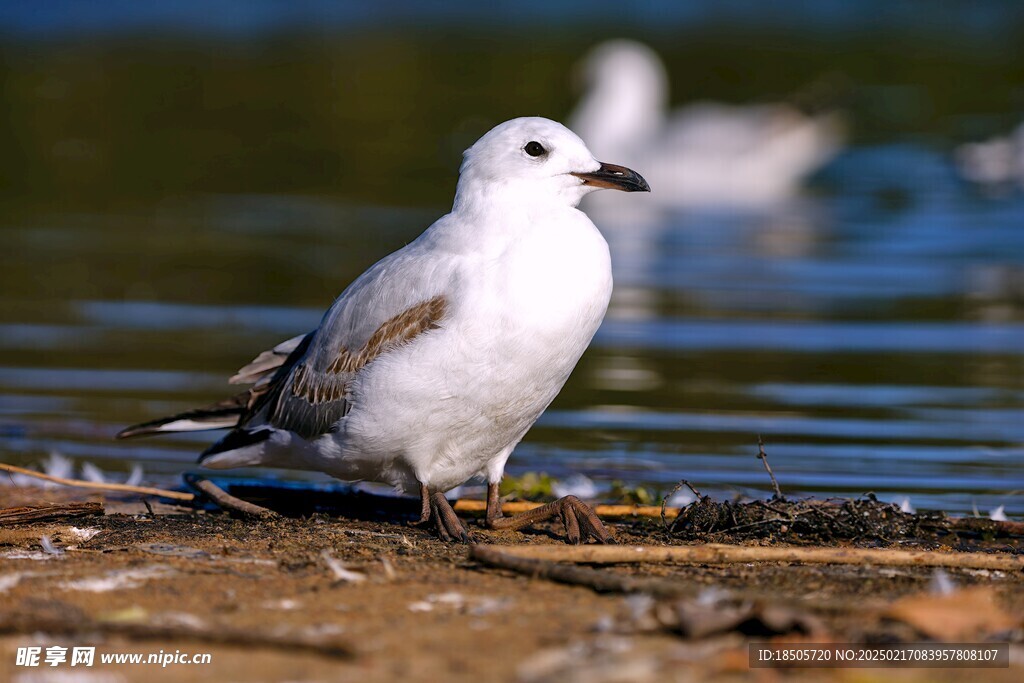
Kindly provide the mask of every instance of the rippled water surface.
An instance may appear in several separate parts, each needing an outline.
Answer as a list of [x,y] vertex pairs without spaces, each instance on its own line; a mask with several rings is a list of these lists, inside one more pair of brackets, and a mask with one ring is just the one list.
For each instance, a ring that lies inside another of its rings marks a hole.
[[[994,48],[951,55],[923,40],[903,56],[900,36],[864,43],[785,42],[786,50],[750,44],[745,35],[719,44],[704,31],[687,40],[663,40],[678,98],[721,97],[739,101],[776,96],[834,63],[856,81],[850,146],[797,197],[771,209],[744,212],[665,210],[646,196],[621,196],[618,207],[595,201],[587,208],[612,245],[617,290],[608,317],[565,389],[515,452],[508,472],[584,473],[606,487],[614,480],[666,489],[684,477],[708,493],[764,495],[770,484],[756,456],[759,434],[785,492],[830,496],[874,492],[883,500],[909,499],[917,508],[1024,514],[1024,194],[983,192],[958,179],[951,160],[954,143],[978,131],[995,131],[1018,119],[998,90],[1020,81],[1019,63]],[[175,481],[214,435],[197,433],[123,442],[110,440],[118,428],[218,399],[230,391],[225,378],[262,350],[313,327],[336,295],[371,263],[408,242],[448,208],[460,151],[494,122],[522,112],[563,116],[574,97],[564,88],[573,62],[590,38],[555,39],[525,59],[517,36],[498,49],[477,37],[473,65],[441,35],[419,41],[370,34],[350,41],[288,37],[260,44],[82,43],[69,48],[0,42],[1,95],[12,113],[0,141],[18,152],[0,159],[3,252],[0,276],[0,460],[25,464],[54,451],[124,473],[138,460],[151,480]],[[967,121],[966,128],[948,136],[943,121]],[[976,127],[963,112],[989,111]]]
[[[600,481],[621,480],[665,487],[684,477],[710,491],[752,493],[768,488],[755,454],[760,433],[785,490],[835,496],[874,491],[881,497],[962,512],[1005,505],[1009,513],[1024,513],[1024,392],[1024,201],[984,199],[956,183],[913,192],[896,209],[879,203],[876,189],[843,180],[859,168],[855,151],[834,166],[835,188],[776,211],[739,215],[656,212],[639,225],[603,224],[616,253],[617,292],[608,318],[569,384],[511,459],[510,471],[543,470],[560,477],[579,471]],[[35,215],[8,229],[7,291],[0,320],[0,424],[4,460],[25,462],[53,450],[115,470],[141,459],[151,476],[174,474],[189,466],[210,435],[196,434],[115,444],[109,438],[121,426],[221,397],[227,376],[260,350],[313,327],[336,293],[375,258],[403,244],[431,219],[431,212],[352,207],[304,198],[222,196],[128,213]],[[902,160],[901,149],[870,151],[891,164]]]

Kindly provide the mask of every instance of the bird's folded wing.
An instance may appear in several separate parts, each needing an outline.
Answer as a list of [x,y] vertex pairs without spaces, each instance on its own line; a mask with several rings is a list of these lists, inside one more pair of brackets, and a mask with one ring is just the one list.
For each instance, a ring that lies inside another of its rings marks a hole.
[[[308,439],[330,432],[351,407],[348,385],[358,372],[384,354],[441,325],[451,303],[445,292],[450,284],[450,270],[443,267],[423,267],[399,252],[378,263],[352,284],[333,304],[316,332],[299,340],[271,378],[269,390],[260,396],[245,422],[249,426],[264,424],[294,432]],[[235,376],[253,376],[265,371],[259,369],[276,361],[264,353]],[[291,345],[293,339],[280,346]]]

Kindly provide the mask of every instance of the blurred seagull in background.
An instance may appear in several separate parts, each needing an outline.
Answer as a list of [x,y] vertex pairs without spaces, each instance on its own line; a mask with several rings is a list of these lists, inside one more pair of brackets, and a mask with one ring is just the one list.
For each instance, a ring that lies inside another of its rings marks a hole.
[[641,167],[658,189],[657,203],[683,207],[759,208],[781,202],[795,195],[804,179],[834,156],[843,144],[843,124],[836,112],[809,116],[790,104],[734,105],[700,102],[669,112],[669,82],[663,63],[649,47],[630,40],[613,40],[594,47],[580,63],[587,90],[568,123],[599,156],[607,155]]
[[1021,123],[1010,135],[995,137],[983,142],[966,143],[958,147],[955,152],[955,158],[960,174],[967,180],[997,190],[1012,189],[1015,185],[1024,190],[1024,123]]
[[375,264],[348,287],[325,314],[318,328],[261,354],[229,381],[252,387],[211,406],[127,428],[118,437],[225,428],[232,430],[202,454],[199,461],[212,469],[260,465],[321,471],[341,479],[383,482],[421,496],[421,524],[432,524],[443,540],[470,538],[443,493],[480,474],[488,481],[486,525],[494,529],[517,529],[554,516],[562,519],[569,542],[609,540],[609,534],[592,509],[572,495],[514,517],[502,517],[498,489],[509,454],[559,392],[600,325],[613,288],[608,245],[586,215],[575,208],[585,195],[600,188],[649,192],[647,182],[631,169],[597,161],[579,137],[555,121],[535,117],[514,119],[492,129],[464,153],[452,211],[429,227],[418,239]]

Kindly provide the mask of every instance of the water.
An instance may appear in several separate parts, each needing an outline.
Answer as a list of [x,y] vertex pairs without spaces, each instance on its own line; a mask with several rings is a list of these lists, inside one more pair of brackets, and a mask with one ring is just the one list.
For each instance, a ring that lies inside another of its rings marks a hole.
[[[874,205],[872,189],[838,181],[836,191],[768,215],[691,215],[673,211],[633,237],[615,232],[618,291],[609,317],[565,390],[515,453],[508,471],[543,470],[561,478],[579,471],[605,484],[616,479],[666,488],[682,477],[719,494],[765,492],[769,484],[756,458],[758,434],[764,437],[772,464],[787,492],[848,496],[872,490],[885,500],[909,496],[915,505],[961,512],[1004,505],[1012,515],[1024,511],[1024,323],[1021,314],[1024,274],[1024,200],[982,200],[960,185],[914,197],[899,209]],[[171,476],[188,467],[210,437],[199,433],[115,444],[109,439],[119,427],[217,398],[228,389],[223,380],[257,352],[316,325],[323,307],[374,258],[408,241],[429,218],[430,211],[357,208],[317,200],[263,196],[225,196],[128,215],[49,215],[8,229],[7,295],[0,320],[0,451],[7,462],[25,462],[54,450],[116,470],[141,460],[150,476]],[[859,169],[856,150],[831,170],[840,180]],[[871,154],[898,164],[903,150],[875,149]]]
[[[384,254],[402,246],[447,208],[460,150],[491,123],[526,108],[560,117],[571,103],[561,89],[572,60],[590,40],[579,37],[541,60],[517,62],[516,53],[477,42],[478,68],[517,77],[513,91],[473,90],[473,70],[446,79],[452,54],[444,51],[431,62],[402,42],[332,46],[284,41],[251,53],[234,43],[234,70],[205,60],[206,47],[76,47],[93,61],[71,60],[58,49],[0,50],[14,126],[0,135],[20,142],[21,155],[0,160],[5,179],[0,315],[0,460],[26,465],[54,451],[123,472],[141,461],[150,480],[173,482],[213,437],[197,433],[118,443],[110,438],[121,427],[223,397],[229,389],[224,380],[258,352],[315,326],[323,310],[349,281]],[[853,145],[821,174],[804,195],[770,211],[747,213],[640,210],[629,220],[594,214],[614,248],[616,292],[607,320],[561,395],[514,453],[508,472],[584,473],[605,486],[615,480],[667,489],[682,477],[713,495],[764,495],[771,487],[756,455],[759,434],[785,493],[825,496],[875,492],[883,501],[909,497],[916,507],[983,514],[1002,504],[1010,516],[1024,513],[1024,195],[990,196],[957,180],[948,152],[959,135],[907,135],[907,129],[958,120],[971,130],[1007,128],[1015,115],[989,86],[1017,73],[1011,61],[963,59],[928,71],[921,55],[912,77],[945,88],[944,68],[957,71],[957,96],[921,110],[918,90],[908,97],[904,74],[877,73],[851,56],[842,57],[872,111],[855,111]],[[781,76],[830,59],[829,50],[812,41],[769,56],[765,79],[778,94]],[[745,85],[704,75],[689,86],[702,96],[765,97],[755,72]],[[317,95],[334,77],[367,96],[351,102]],[[707,56],[713,39],[703,36],[669,58],[677,66],[687,63],[687,48]],[[31,108],[41,99],[62,99],[75,120]],[[426,115],[409,126],[386,117],[412,108]],[[727,42],[718,48],[722,64],[745,59]],[[141,51],[140,59],[120,64],[118,49]],[[390,68],[389,88],[366,88]],[[346,49],[378,55],[350,63]],[[171,98],[158,85],[177,82]],[[965,117],[975,104],[986,116]],[[896,112],[876,108],[881,96]],[[251,84],[269,77],[265,91]]]

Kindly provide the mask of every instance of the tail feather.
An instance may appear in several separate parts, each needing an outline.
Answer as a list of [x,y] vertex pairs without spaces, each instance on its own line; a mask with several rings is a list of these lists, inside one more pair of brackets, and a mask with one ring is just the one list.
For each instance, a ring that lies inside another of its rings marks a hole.
[[[287,377],[290,367],[304,353],[314,333],[310,333],[295,337],[275,346],[272,350],[263,352],[231,378],[230,384],[254,384],[249,389],[217,403],[201,408],[127,427],[118,433],[115,438],[120,439],[165,433],[236,428],[248,421],[252,411],[258,408],[262,399],[275,390],[278,378]],[[237,443],[240,437],[234,436],[223,443]],[[257,442],[267,438],[260,432]],[[213,451],[204,455],[213,455],[222,451]]]
[[184,412],[179,414],[142,423],[125,428],[118,433],[115,438],[121,439],[165,433],[210,430],[236,427],[244,412],[250,394],[248,391],[225,400],[209,406]]

